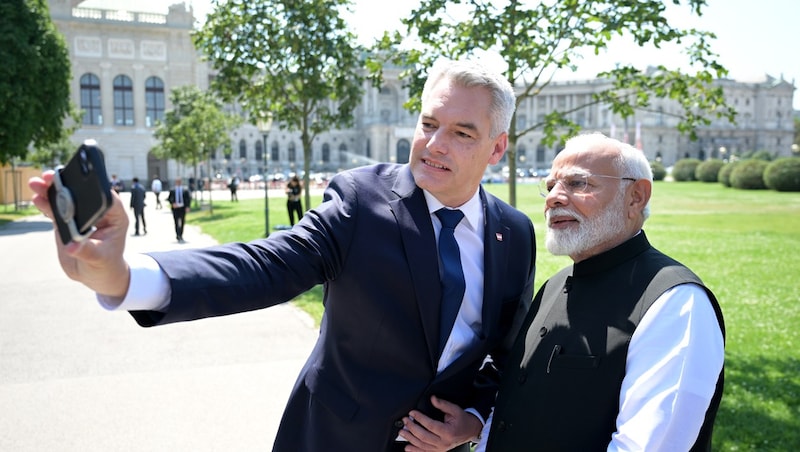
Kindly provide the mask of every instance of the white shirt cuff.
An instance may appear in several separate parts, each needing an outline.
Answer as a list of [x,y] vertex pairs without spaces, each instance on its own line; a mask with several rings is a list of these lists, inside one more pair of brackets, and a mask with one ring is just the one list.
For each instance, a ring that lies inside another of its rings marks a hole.
[[161,269],[156,260],[145,254],[133,254],[124,256],[130,268],[130,282],[127,294],[121,299],[97,294],[97,300],[103,308],[111,311],[115,310],[136,311],[144,310],[157,311],[165,311],[169,304],[171,293],[168,277]]

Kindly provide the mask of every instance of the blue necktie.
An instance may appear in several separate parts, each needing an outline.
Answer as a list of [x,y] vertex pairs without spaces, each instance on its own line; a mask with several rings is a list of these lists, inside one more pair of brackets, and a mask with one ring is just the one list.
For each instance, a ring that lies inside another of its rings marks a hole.
[[442,270],[441,280],[442,292],[440,326],[440,341],[439,348],[440,354],[448,339],[462,301],[465,289],[465,280],[461,262],[459,248],[454,235],[455,228],[464,216],[460,210],[451,210],[443,208],[435,212],[442,224],[438,244],[439,255],[441,260]]

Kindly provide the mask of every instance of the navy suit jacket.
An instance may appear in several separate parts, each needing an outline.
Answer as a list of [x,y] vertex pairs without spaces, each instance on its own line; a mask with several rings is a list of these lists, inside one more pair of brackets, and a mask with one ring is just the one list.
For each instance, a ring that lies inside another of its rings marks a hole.
[[318,340],[293,389],[273,448],[277,451],[389,451],[406,414],[416,408],[434,417],[442,416],[429,402],[433,394],[464,407],[476,407],[486,418],[494,401],[498,378],[491,366],[481,366],[488,353],[500,366],[532,300],[536,243],[530,218],[480,189],[485,212],[483,324],[479,343],[437,375],[440,291],[436,238],[422,189],[416,186],[408,165],[380,164],[341,173],[331,180],[321,204],[308,212],[294,228],[248,244],[238,243],[204,249],[152,254],[169,277],[173,296],[167,312],[132,312],[136,320],[144,326],[197,319],[258,309],[284,302],[318,284],[324,284],[325,311]]
[[[181,186],[182,202],[183,205],[182,210],[190,206],[191,202],[191,190],[185,186]],[[173,205],[176,201],[176,189],[172,188],[169,192],[168,197],[168,202]]]

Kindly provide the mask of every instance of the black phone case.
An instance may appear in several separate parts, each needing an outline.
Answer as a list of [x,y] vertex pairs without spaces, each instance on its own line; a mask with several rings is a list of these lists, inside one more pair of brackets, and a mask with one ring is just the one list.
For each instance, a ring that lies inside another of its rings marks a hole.
[[66,166],[57,170],[53,182],[48,191],[48,197],[62,242],[66,244],[70,241],[81,241],[85,239],[93,232],[95,223],[100,219],[111,206],[111,188],[106,171],[103,153],[98,147],[94,140],[87,140],[78,149]]

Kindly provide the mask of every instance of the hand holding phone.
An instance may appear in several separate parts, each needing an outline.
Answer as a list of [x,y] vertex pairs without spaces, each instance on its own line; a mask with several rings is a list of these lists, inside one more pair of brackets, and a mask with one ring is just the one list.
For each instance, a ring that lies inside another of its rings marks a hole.
[[62,243],[66,244],[72,241],[80,242],[89,237],[95,229],[95,224],[107,211],[111,205],[111,189],[106,170],[103,154],[94,140],[86,140],[79,148],[67,164],[57,169],[48,192],[49,201]]

